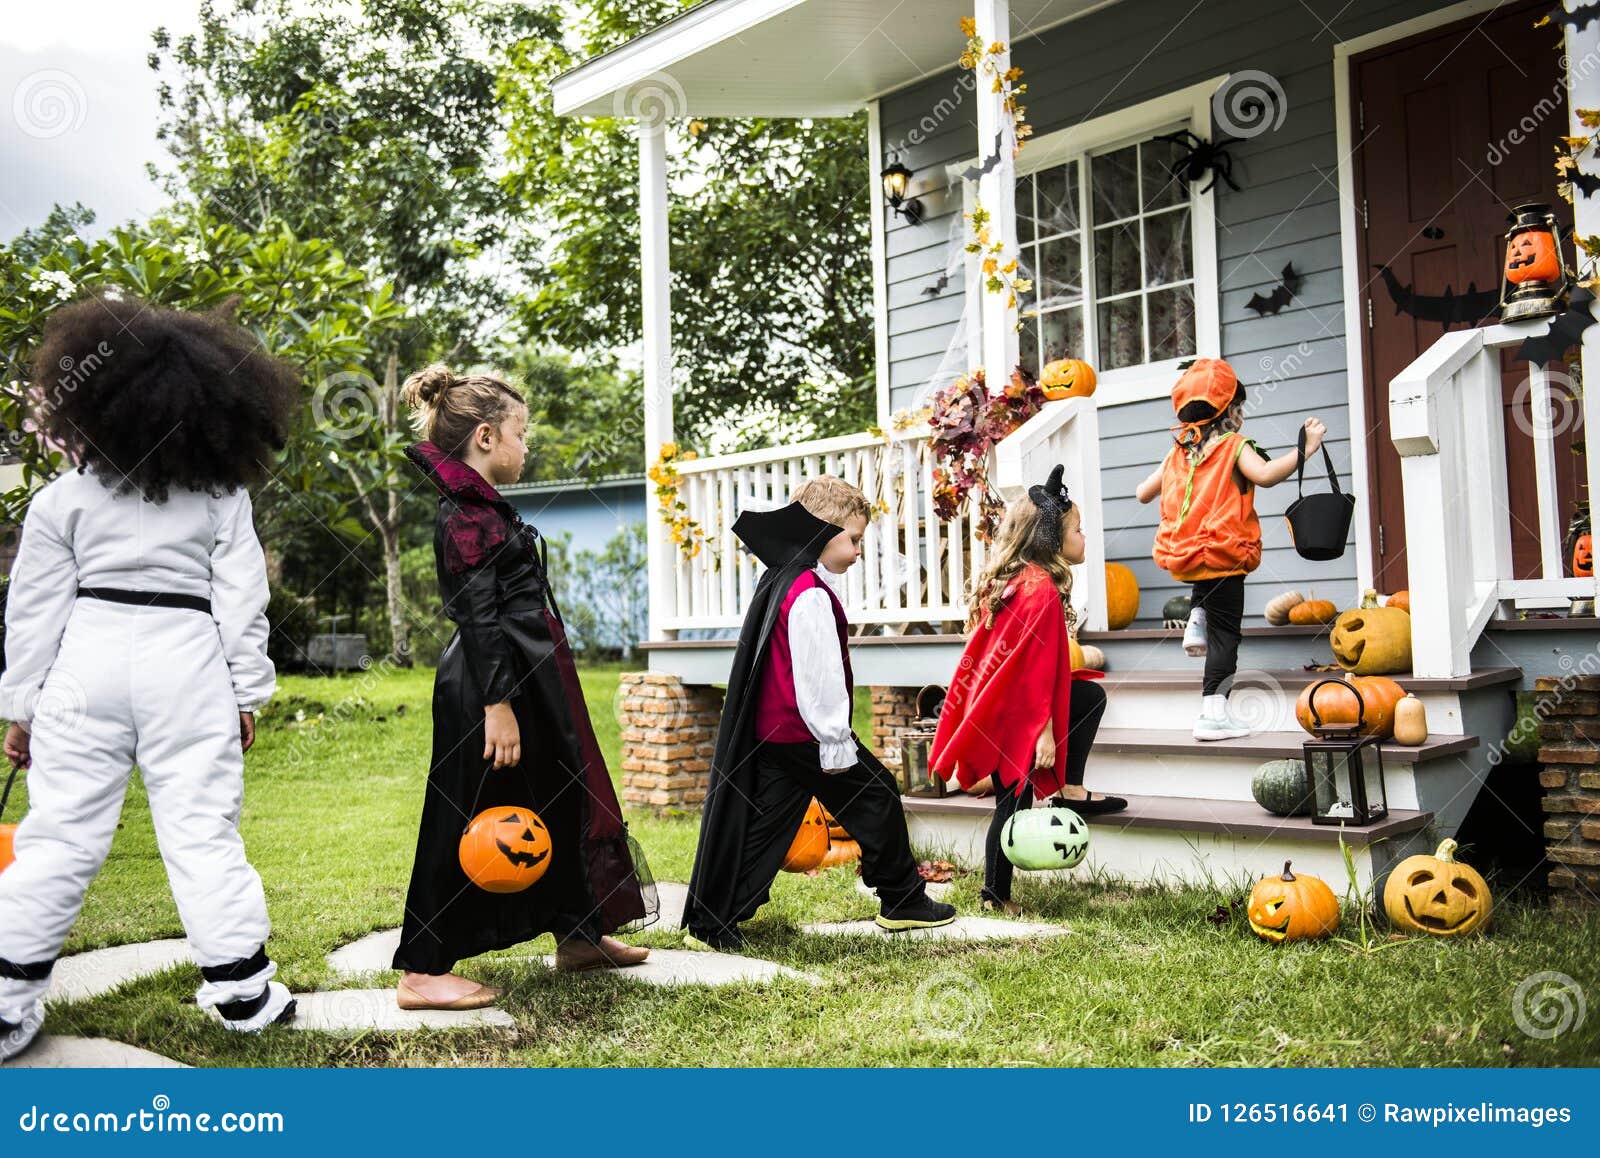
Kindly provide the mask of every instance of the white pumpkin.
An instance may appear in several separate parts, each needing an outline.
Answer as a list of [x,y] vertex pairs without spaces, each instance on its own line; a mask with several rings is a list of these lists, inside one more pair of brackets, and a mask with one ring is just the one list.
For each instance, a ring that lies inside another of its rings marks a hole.
[[1103,649],[1093,645],[1080,645],[1083,658],[1083,666],[1088,669],[1105,671],[1106,658]]
[[1265,605],[1264,616],[1269,624],[1281,626],[1289,623],[1289,613],[1292,608],[1305,601],[1305,597],[1299,590],[1291,590],[1273,598]]

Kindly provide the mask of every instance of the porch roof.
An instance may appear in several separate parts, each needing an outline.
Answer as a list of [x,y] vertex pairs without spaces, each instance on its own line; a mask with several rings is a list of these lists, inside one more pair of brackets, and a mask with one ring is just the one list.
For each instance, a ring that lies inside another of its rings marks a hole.
[[[668,115],[812,117],[847,116],[877,97],[952,66],[960,48],[959,17],[973,15],[973,0],[903,0],[888,6],[881,0],[705,0],[663,24],[558,76],[552,85],[557,115],[630,116],[630,98],[644,89],[664,96],[671,105]],[[1010,17],[1014,38],[1020,39],[1116,0],[1011,0]]]

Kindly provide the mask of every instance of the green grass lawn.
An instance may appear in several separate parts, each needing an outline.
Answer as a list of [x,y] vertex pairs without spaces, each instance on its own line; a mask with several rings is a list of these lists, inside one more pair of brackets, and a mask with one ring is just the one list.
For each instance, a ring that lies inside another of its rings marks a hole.
[[[1544,970],[1576,978],[1591,1005],[1600,1002],[1600,916],[1549,912],[1533,901],[1512,898],[1498,909],[1492,935],[1465,942],[1407,941],[1366,956],[1332,943],[1267,946],[1238,919],[1219,927],[1205,920],[1223,898],[1218,891],[1133,889],[1108,882],[1049,887],[1024,880],[1016,896],[1040,918],[1068,922],[1071,935],[1029,942],[958,945],[806,937],[797,928],[806,920],[862,918],[874,912],[848,868],[812,877],[782,876],[769,906],[748,927],[752,954],[822,975],[830,984],[659,989],[613,977],[571,978],[496,954],[466,963],[464,972],[510,990],[502,1004],[519,1022],[516,1036],[469,1032],[337,1038],[275,1030],[262,1039],[229,1035],[192,1007],[199,972],[187,966],[89,1002],[51,1008],[49,1031],[117,1038],[199,1065],[1473,1065],[1600,1064],[1600,1009],[1590,1009],[1582,1026],[1547,1041],[1518,1030],[1511,1005],[1519,981]],[[296,989],[349,985],[329,974],[324,955],[351,939],[400,923],[426,772],[432,671],[320,679],[287,677],[248,760],[244,837],[265,884],[275,930],[270,949]],[[108,863],[91,890],[67,952],[181,934],[137,779]],[[687,880],[698,821],[633,815],[632,826],[662,880]],[[583,678],[600,740],[615,765],[620,735],[613,709],[619,667],[587,667]],[[977,878],[960,878],[954,899],[964,912],[977,912]],[[677,946],[673,932],[648,931],[642,944]],[[392,986],[392,973],[368,981]]]

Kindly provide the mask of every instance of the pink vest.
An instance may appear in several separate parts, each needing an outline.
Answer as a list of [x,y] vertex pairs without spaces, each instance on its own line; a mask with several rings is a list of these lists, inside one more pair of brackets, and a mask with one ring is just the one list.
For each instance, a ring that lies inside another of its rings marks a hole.
[[763,667],[757,702],[755,739],[785,743],[815,742],[816,738],[808,728],[798,709],[795,691],[793,660],[789,637],[789,614],[795,600],[806,591],[818,586],[827,592],[836,622],[847,687],[853,693],[853,681],[847,643],[848,635],[846,614],[838,598],[814,570],[808,570],[796,578],[785,597],[768,643],[768,653]]

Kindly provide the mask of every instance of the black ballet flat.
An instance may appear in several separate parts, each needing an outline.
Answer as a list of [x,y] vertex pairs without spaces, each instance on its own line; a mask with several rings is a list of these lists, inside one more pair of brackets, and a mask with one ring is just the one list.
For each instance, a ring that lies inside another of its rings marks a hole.
[[1109,813],[1125,810],[1129,804],[1126,799],[1114,796],[1102,795],[1098,796],[1092,794],[1083,800],[1067,800],[1065,805],[1082,815]]

